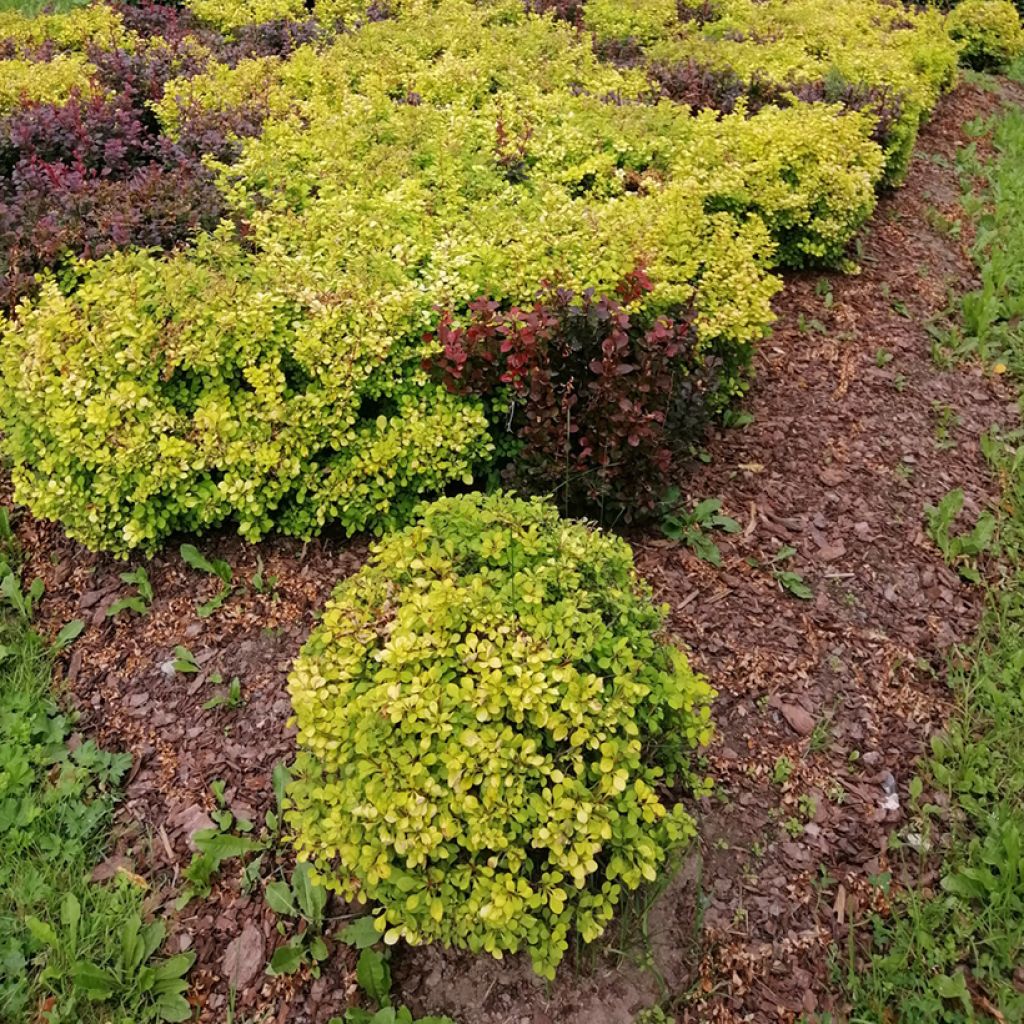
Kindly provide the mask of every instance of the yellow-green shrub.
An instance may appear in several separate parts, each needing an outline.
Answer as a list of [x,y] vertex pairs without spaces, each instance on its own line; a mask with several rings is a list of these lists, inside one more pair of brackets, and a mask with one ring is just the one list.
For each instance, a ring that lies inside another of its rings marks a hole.
[[526,949],[539,972],[552,978],[573,930],[587,943],[602,934],[622,893],[655,879],[671,850],[695,836],[694,823],[681,806],[667,799],[667,783],[699,784],[689,764],[692,750],[709,739],[711,689],[662,634],[664,611],[653,606],[624,541],[560,519],[554,506],[497,495],[443,499],[427,507],[418,523],[376,545],[367,567],[340,584],[294,666],[289,683],[298,729],[299,751],[286,816],[300,857],[312,861],[322,882],[347,897],[381,903],[377,924],[386,941],[438,942],[496,955]]
[[[768,87],[784,94],[812,85],[822,85],[826,99],[835,98],[848,86],[882,99],[886,91],[900,102],[899,116],[887,144],[887,181],[893,183],[903,178],[920,124],[942,93],[954,80],[957,61],[956,46],[950,39],[939,11],[916,11],[880,0],[717,0],[710,7],[707,21],[663,19],[661,0],[632,0],[628,6],[635,20],[644,22],[648,29],[633,40],[642,44],[642,58],[650,68],[695,60],[701,67],[732,72],[757,93]],[[610,0],[587,0],[584,9],[585,24],[601,39],[622,39],[607,11],[618,6]],[[664,30],[656,34],[654,25],[664,25]]]
[[964,0],[946,16],[950,36],[960,44],[962,61],[975,68],[982,69],[1003,66],[1024,53],[1024,32],[1017,9],[1009,0]]
[[233,218],[218,233],[171,257],[135,253],[76,267],[69,294],[50,284],[5,330],[0,406],[18,499],[92,547],[152,548],[171,532],[231,522],[253,539],[273,527],[307,537],[332,520],[352,531],[399,521],[419,497],[471,478],[489,456],[492,440],[480,404],[431,389],[420,366],[441,309],[460,319],[475,298],[528,307],[545,282],[608,296],[638,267],[653,285],[631,304],[641,321],[679,312],[695,322],[698,359],[715,355],[726,369],[713,403],[744,388],[741,368],[772,318],[771,300],[780,285],[771,264],[837,260],[872,206],[882,160],[868,116],[823,103],[718,116],[652,97],[646,73],[605,64],[571,28],[507,4],[490,7],[445,0],[404,7],[400,18],[365,25],[323,49],[304,46],[287,57],[250,60],[169,85],[157,112],[171,135],[194,105],[221,110],[258,101],[269,111],[262,137],[245,141],[240,160],[216,170]]
[[304,0],[186,0],[186,5],[200,21],[223,32],[230,33],[244,26],[282,19],[302,19],[312,15],[321,21],[328,22],[341,21],[347,24],[363,20],[373,6],[373,0],[317,0],[309,9]]
[[79,54],[59,54],[49,61],[39,62],[17,59],[0,60],[0,115],[7,113],[23,103],[32,101],[63,102],[74,92],[90,92],[93,67]]
[[470,479],[471,469],[489,455],[486,422],[478,406],[427,383],[416,345],[396,353],[386,324],[407,315],[401,296],[378,295],[372,304],[350,303],[318,287],[316,269],[284,258],[247,259],[232,239],[212,237],[201,241],[194,252],[165,260],[146,253],[120,253],[93,265],[70,297],[50,283],[4,338],[0,399],[16,491],[39,516],[62,521],[68,533],[92,547],[121,552],[138,547],[150,549],[174,530],[198,531],[231,518],[244,536],[256,539],[272,525],[305,537],[335,519],[350,531],[381,527],[404,516],[422,493],[436,493],[452,480]]
[[120,14],[112,7],[102,3],[94,3],[87,6],[74,8],[64,13],[31,16],[14,11],[0,11],[0,41],[9,40],[19,49],[37,47],[46,42],[53,42],[61,50],[84,51],[90,43],[109,49],[123,45],[128,35]]

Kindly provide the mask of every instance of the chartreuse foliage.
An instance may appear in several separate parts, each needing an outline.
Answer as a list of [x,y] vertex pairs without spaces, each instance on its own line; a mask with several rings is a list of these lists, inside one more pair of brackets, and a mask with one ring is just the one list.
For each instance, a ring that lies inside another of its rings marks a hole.
[[586,0],[583,20],[600,41],[639,44],[648,67],[667,67],[692,60],[702,67],[733,73],[755,94],[783,99],[787,90],[800,94],[802,86],[821,85],[824,98],[841,98],[848,87],[868,91],[868,110],[897,102],[899,113],[887,143],[887,180],[897,182],[905,172],[919,125],[956,74],[957,50],[947,34],[940,12],[914,11],[903,5],[861,0],[717,0],[710,4],[664,0]]
[[26,101],[40,101],[59,102],[65,100],[75,91],[89,91],[91,82],[92,66],[79,54],[60,54],[47,62],[35,62],[19,59],[0,60],[0,115],[7,113]]
[[[928,836],[927,821],[936,816],[946,837],[938,882],[924,890],[899,893],[888,919],[871,921],[874,944],[869,971],[851,963],[850,982],[856,1008],[850,1019],[858,1024],[886,1019],[957,1024],[984,1019],[1018,1021],[1024,1019],[1020,966],[1024,959],[1024,523],[1024,439],[1018,429],[1005,437],[992,430],[981,443],[1000,479],[1004,490],[995,519],[985,512],[974,526],[962,524],[962,538],[988,532],[999,561],[989,561],[985,612],[977,639],[956,652],[951,662],[949,680],[959,708],[943,732],[932,739],[931,756],[911,793],[917,797],[920,819],[911,828]],[[990,187],[982,197],[985,213],[975,252],[983,288],[964,299],[966,346],[987,363],[1000,360],[1019,385],[1024,381],[1024,325],[1019,314],[1024,306],[1024,112],[1015,106],[998,121],[994,138],[998,157],[989,170]],[[926,789],[944,797],[929,804],[920,799]],[[918,865],[919,854],[908,852],[912,867]]]
[[[327,23],[339,21],[347,25],[359,22],[372,15],[374,5],[372,0],[318,0],[307,6],[306,0],[186,0],[186,5],[199,20],[221,31],[228,33],[248,25],[283,19],[303,19],[312,15],[322,22]],[[393,5],[380,4],[381,12]]]
[[[179,255],[121,254],[84,266],[71,294],[51,283],[7,331],[3,353],[5,427],[20,499],[89,545],[117,550],[153,546],[173,530],[197,530],[231,519],[252,539],[273,526],[306,537],[334,519],[350,530],[382,526],[406,514],[418,497],[465,479],[488,458],[492,444],[480,402],[450,395],[420,369],[437,306],[459,310],[480,293],[527,303],[545,280],[609,292],[639,263],[646,261],[653,284],[651,311],[692,303],[702,344],[748,347],[763,331],[778,284],[764,265],[773,245],[761,219],[742,212],[706,212],[700,179],[685,158],[700,136],[745,131],[741,116],[722,127],[710,116],[695,122],[670,104],[631,110],[604,103],[588,92],[630,88],[630,78],[600,64],[566,27],[523,15],[488,27],[488,13],[458,4],[417,18],[368,25],[322,54],[305,47],[287,62],[243,63],[235,74],[244,92],[257,84],[273,109],[294,109],[273,117],[221,178],[231,206],[246,226],[243,240],[229,223]],[[502,117],[513,135],[530,127],[535,171],[512,182],[496,139]],[[833,185],[821,180],[807,188],[808,202],[825,207]],[[182,98],[203,96],[204,80],[171,89]],[[646,175],[649,185],[631,192],[625,180],[630,170]],[[840,120],[854,152],[858,141],[856,120]],[[232,74],[216,76],[220,96],[230,93]],[[865,161],[875,154],[861,139]]]
[[[12,316],[1,339],[0,415],[19,500],[90,546],[119,552],[156,547],[169,533],[231,523],[252,540],[274,528],[306,538],[333,520],[349,531],[393,526],[423,497],[491,472],[500,425],[487,419],[501,403],[447,393],[422,368],[441,316],[463,323],[481,297],[505,309],[530,307],[551,286],[610,297],[638,270],[651,282],[626,310],[642,324],[667,316],[694,323],[696,364],[723,368],[707,401],[713,409],[744,388],[750,349],[772,320],[773,266],[837,263],[872,208],[887,161],[877,141],[879,112],[841,102],[758,103],[741,97],[730,112],[700,111],[658,95],[646,68],[620,68],[602,59],[587,34],[511,1],[405,0],[383,21],[369,5],[357,29],[279,57],[197,56],[204,73],[171,81],[155,107],[164,130],[176,139],[216,138],[232,165],[209,161],[225,200],[225,220],[183,250],[122,252],[94,261],[45,260],[60,273]],[[825,74],[890,82],[902,110],[924,111],[950,76],[945,54],[956,52],[938,15],[896,14],[881,2],[858,5],[873,12],[855,17],[840,0],[842,32],[824,30],[834,4],[741,4],[736,0],[712,23],[676,19],[664,38],[651,28],[627,28],[656,47],[710,48],[745,76],[761,60],[779,83]],[[193,7],[223,27],[290,12],[242,4]],[[190,222],[159,217],[151,244],[172,244],[219,207],[205,202]],[[604,15],[666,25],[673,12],[636,0]],[[260,111],[263,135],[226,146],[224,124],[247,122],[238,110]],[[777,42],[733,53],[738,36],[754,39],[754,11]],[[846,59],[828,48],[860,35],[873,56]],[[587,7],[600,35],[628,29],[604,26],[599,2]],[[318,3],[317,17],[351,19],[349,11]],[[36,284],[17,282],[18,294],[32,294]]]
[[[75,91],[88,92],[92,90],[94,69],[83,53],[92,44],[112,47],[123,44],[126,34],[119,14],[105,4],[73,9],[65,14],[46,14],[33,17],[14,11],[0,11],[0,116],[22,103],[36,101],[61,102]],[[55,50],[51,60],[31,60],[33,52],[47,45]]]
[[120,14],[112,7],[105,4],[91,4],[59,14],[40,14],[33,16],[10,10],[0,10],[0,40],[25,49],[40,47],[47,43],[53,44],[58,50],[83,52],[91,44],[111,49],[124,44],[127,34]]
[[690,765],[691,751],[710,737],[710,686],[662,636],[664,610],[653,605],[624,541],[560,519],[553,505],[496,494],[442,499],[424,508],[421,520],[377,545],[366,568],[339,586],[294,666],[289,685],[300,734],[287,817],[300,858],[312,860],[323,883],[346,896],[380,903],[376,925],[387,943],[437,941],[495,955],[526,949],[538,971],[552,978],[573,930],[587,943],[602,934],[622,893],[655,878],[672,850],[695,836],[693,820],[666,796],[668,785],[701,786]]
[[1017,9],[1009,0],[964,0],[947,15],[947,25],[951,37],[960,43],[963,61],[976,69],[996,68],[1006,65],[1024,53],[1024,32]]

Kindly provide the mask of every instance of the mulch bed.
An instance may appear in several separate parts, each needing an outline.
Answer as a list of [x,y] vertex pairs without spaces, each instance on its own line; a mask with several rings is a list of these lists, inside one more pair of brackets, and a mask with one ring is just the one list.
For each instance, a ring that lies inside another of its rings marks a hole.
[[[996,490],[977,443],[991,424],[1016,422],[1015,398],[1000,378],[971,367],[939,368],[928,325],[973,278],[958,184],[953,158],[966,120],[995,110],[999,97],[968,85],[946,99],[924,135],[907,186],[884,200],[862,243],[859,275],[792,275],[778,304],[779,324],[757,354],[757,383],[745,405],[754,421],[708,439],[708,461],[680,484],[695,498],[719,496],[743,532],[719,538],[723,567],[702,563],[686,547],[650,532],[632,537],[641,570],[672,609],[672,625],[718,690],[718,736],[707,758],[720,790],[699,807],[701,843],[650,909],[650,950],[683,1022],[794,1021],[803,1013],[844,1013],[828,970],[831,945],[844,955],[848,927],[883,900],[868,879],[890,869],[888,836],[910,827],[907,789],[917,758],[951,711],[941,672],[948,646],[970,635],[978,619],[981,595],[945,566],[924,531],[923,508],[961,486],[969,516],[992,500]],[[337,946],[321,977],[268,978],[262,970],[280,936],[259,892],[243,893],[237,864],[226,864],[210,897],[174,911],[193,831],[209,824],[212,780],[223,779],[230,807],[259,824],[272,804],[270,770],[293,753],[285,682],[289,665],[334,584],[362,564],[366,543],[327,538],[307,545],[277,539],[253,547],[227,535],[205,538],[200,549],[231,564],[239,589],[212,618],[198,619],[195,605],[217,591],[218,582],[185,567],[173,545],[146,566],[157,594],[149,615],[106,617],[108,605],[128,590],[117,577],[127,566],[86,551],[24,514],[18,528],[33,572],[48,585],[40,627],[51,634],[73,617],[89,623],[63,664],[67,687],[82,713],[81,730],[135,757],[110,870],[122,863],[148,881],[151,907],[169,916],[174,948],[197,950],[192,989],[201,1022],[224,1021],[230,999],[223,960],[229,943],[244,947],[235,1009],[237,1021],[323,1022],[357,998],[350,951]],[[536,980],[519,957],[499,962],[431,949],[401,951],[394,962],[398,995],[419,1011],[446,1011],[465,1024],[624,1024],[661,994],[657,976],[641,968],[643,950],[622,931],[616,945],[564,969],[552,987]],[[207,709],[213,673],[241,678],[244,707]],[[168,675],[163,667],[177,643],[189,647],[202,668],[198,675]],[[774,569],[798,572],[814,591],[803,601],[779,586]],[[248,584],[260,564],[277,587],[261,594]],[[798,552],[781,566],[769,561],[783,545]],[[772,778],[781,757],[793,766],[784,783]]]

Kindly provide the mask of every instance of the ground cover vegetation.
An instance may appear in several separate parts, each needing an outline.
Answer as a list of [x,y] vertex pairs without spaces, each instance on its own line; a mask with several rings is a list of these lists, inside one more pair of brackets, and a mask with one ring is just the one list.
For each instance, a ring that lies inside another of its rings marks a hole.
[[[903,181],[919,129],[964,62],[997,68],[1024,50],[1017,14],[1000,0],[969,0],[951,13],[878,2],[544,2],[193,0],[182,5],[90,4],[62,14],[0,14],[0,424],[17,500],[88,547],[121,556],[152,553],[172,535],[228,525],[253,542],[274,531],[309,539],[327,527],[387,533],[363,569],[338,587],[290,675],[299,751],[290,785],[274,784],[301,862],[290,878],[264,886],[269,905],[303,929],[276,950],[267,973],[315,972],[329,955],[323,886],[377,908],[356,931],[362,986],[379,1007],[373,1020],[412,1019],[391,1005],[385,944],[439,942],[497,956],[524,950],[550,979],[575,938],[590,943],[604,931],[623,895],[657,879],[697,831],[682,799],[708,791],[697,751],[709,739],[711,688],[670,635],[624,541],[561,515],[586,512],[608,524],[657,514],[696,545],[702,526],[742,530],[715,502],[681,513],[668,496],[705,423],[748,389],[753,348],[769,331],[784,269],[853,268],[850,248],[882,190]],[[129,877],[98,888],[83,881],[126,763],[66,740],[71,722],[44,699],[52,654],[21,622],[0,648],[2,755],[14,767],[8,845],[63,851],[65,875],[51,880],[29,858],[0,883],[0,917],[18,918],[3,954],[0,994],[16,1014],[87,1020],[96,1007],[129,1020],[186,1019],[187,952],[150,963],[165,935]],[[994,729],[981,746],[996,769],[976,770],[975,732],[967,725],[941,741],[935,772],[957,791],[979,834],[950,858],[944,908],[962,919],[907,985],[899,972],[911,939],[895,926],[865,999],[940,1013],[972,1005],[958,939],[977,951],[972,971],[1012,1014],[1017,933],[980,931],[969,919],[973,899],[1020,910],[1012,742]],[[967,301],[988,337],[1016,360],[1015,250],[1001,235],[1019,183],[1008,170],[994,179],[995,212],[983,291]],[[219,784],[215,826],[200,835],[180,904],[210,892],[222,861],[246,855],[251,889],[273,838],[247,839]],[[998,598],[992,644],[983,639],[963,684],[980,717],[1016,718],[988,676],[1014,669],[1015,576]],[[218,614],[239,585],[229,564],[183,544],[183,562],[223,585],[196,615]],[[155,593],[144,568],[121,576],[137,589],[107,613],[147,615]],[[40,595],[7,572],[3,596],[24,620]],[[801,602],[816,596],[796,570],[772,569],[774,580]],[[247,700],[238,676],[203,707],[236,710]],[[178,643],[168,676],[199,674],[198,658]],[[47,834],[22,833],[51,800],[58,811]],[[1006,552],[1017,550],[1012,514],[999,536]],[[80,621],[58,636],[58,649],[85,627]],[[514,498],[496,485],[555,498]],[[1017,145],[1011,118],[1001,144]]]
[[145,882],[127,872],[102,881],[91,881],[90,874],[103,855],[118,789],[131,762],[130,755],[107,753],[75,733],[75,716],[61,708],[50,691],[53,657],[81,631],[82,622],[68,624],[52,646],[32,630],[30,619],[42,592],[37,581],[23,591],[18,571],[19,554],[5,512],[0,518],[0,846],[0,1013],[4,1021],[95,1022],[148,1022],[188,1020],[192,1012],[183,996],[194,953],[160,956],[167,928],[160,920],[145,920]]
[[[870,972],[850,972],[860,1020],[875,1020],[888,1011],[901,1020],[967,1021],[980,1013],[998,1020],[1019,1020],[1024,1014],[1020,969],[1024,943],[1024,878],[1021,873],[1021,847],[1024,825],[1021,735],[1024,715],[1022,610],[1024,606],[1024,450],[1020,430],[983,438],[985,449],[999,475],[1003,492],[997,515],[975,524],[938,523],[940,547],[955,554],[948,541],[983,536],[981,549],[993,559],[985,616],[977,640],[952,654],[950,680],[958,701],[958,712],[944,733],[934,739],[923,778],[947,799],[940,804],[920,801],[918,811],[924,836],[943,835],[929,823],[953,807],[952,834],[946,845],[937,891],[910,891],[890,920],[873,922],[875,950]],[[992,135],[996,155],[984,172],[984,187],[967,198],[981,222],[974,251],[981,279],[981,288],[963,297],[963,330],[955,336],[956,352],[1021,377],[1024,343],[1020,315],[1024,293],[1024,227],[1024,113],[1015,105],[981,130]],[[1024,80],[1024,65],[1010,71],[1016,80]]]

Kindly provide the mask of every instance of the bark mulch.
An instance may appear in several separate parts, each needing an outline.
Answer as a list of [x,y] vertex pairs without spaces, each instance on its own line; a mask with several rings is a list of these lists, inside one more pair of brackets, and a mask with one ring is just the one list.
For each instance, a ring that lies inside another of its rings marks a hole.
[[[718,737],[707,757],[719,791],[698,807],[702,841],[649,909],[646,944],[638,941],[644,909],[639,900],[626,907],[624,925],[602,951],[583,951],[549,988],[517,957],[501,963],[427,948],[396,953],[398,995],[419,1011],[446,1011],[464,1024],[625,1024],[668,990],[680,1022],[787,1021],[825,1010],[844,1018],[829,953],[843,966],[848,928],[886,900],[872,879],[900,868],[887,854],[892,833],[914,842],[907,787],[917,758],[951,710],[941,673],[947,647],[971,634],[980,610],[980,594],[945,566],[924,528],[923,509],[957,486],[966,492],[966,515],[978,512],[996,493],[977,441],[992,424],[1016,421],[1014,398],[998,377],[971,367],[941,368],[933,357],[931,326],[973,277],[954,158],[966,120],[994,111],[998,97],[966,85],[944,101],[923,137],[906,187],[883,200],[857,257],[863,271],[853,276],[793,275],[778,303],[779,322],[757,356],[757,382],[745,406],[753,421],[708,439],[708,460],[679,484],[695,499],[717,495],[743,529],[718,538],[724,565],[712,568],[684,546],[649,532],[632,537],[640,568],[672,610],[672,626],[717,688]],[[236,1021],[324,1022],[356,998],[351,952],[337,945],[321,977],[268,978],[262,969],[282,937],[257,887],[245,893],[238,862],[226,862],[209,897],[175,910],[196,829],[211,825],[212,781],[223,779],[227,804],[260,828],[273,802],[270,772],[293,752],[285,680],[290,663],[335,582],[360,566],[366,545],[329,539],[304,545],[277,539],[253,547],[226,536],[206,538],[198,546],[231,564],[238,589],[211,618],[197,618],[196,605],[214,594],[220,583],[186,567],[173,547],[146,565],[157,596],[148,615],[106,616],[110,604],[129,590],[118,577],[128,566],[87,552],[24,514],[18,528],[33,572],[47,582],[41,627],[51,633],[73,617],[89,623],[63,664],[67,689],[82,712],[81,730],[135,757],[112,858],[100,873],[128,868],[150,886],[150,906],[169,916],[174,947],[196,949],[192,994],[204,1023],[227,1019],[226,950],[237,974]],[[240,677],[244,706],[202,709],[216,692],[212,676]],[[168,673],[166,663],[179,643],[191,649],[201,669],[195,674]],[[784,589],[775,573],[799,573],[813,595],[805,601]],[[261,567],[277,584],[259,594],[249,582]],[[284,852],[264,856],[263,873],[287,869]],[[339,919],[359,909],[334,906]],[[797,553],[773,563],[784,546]]]

